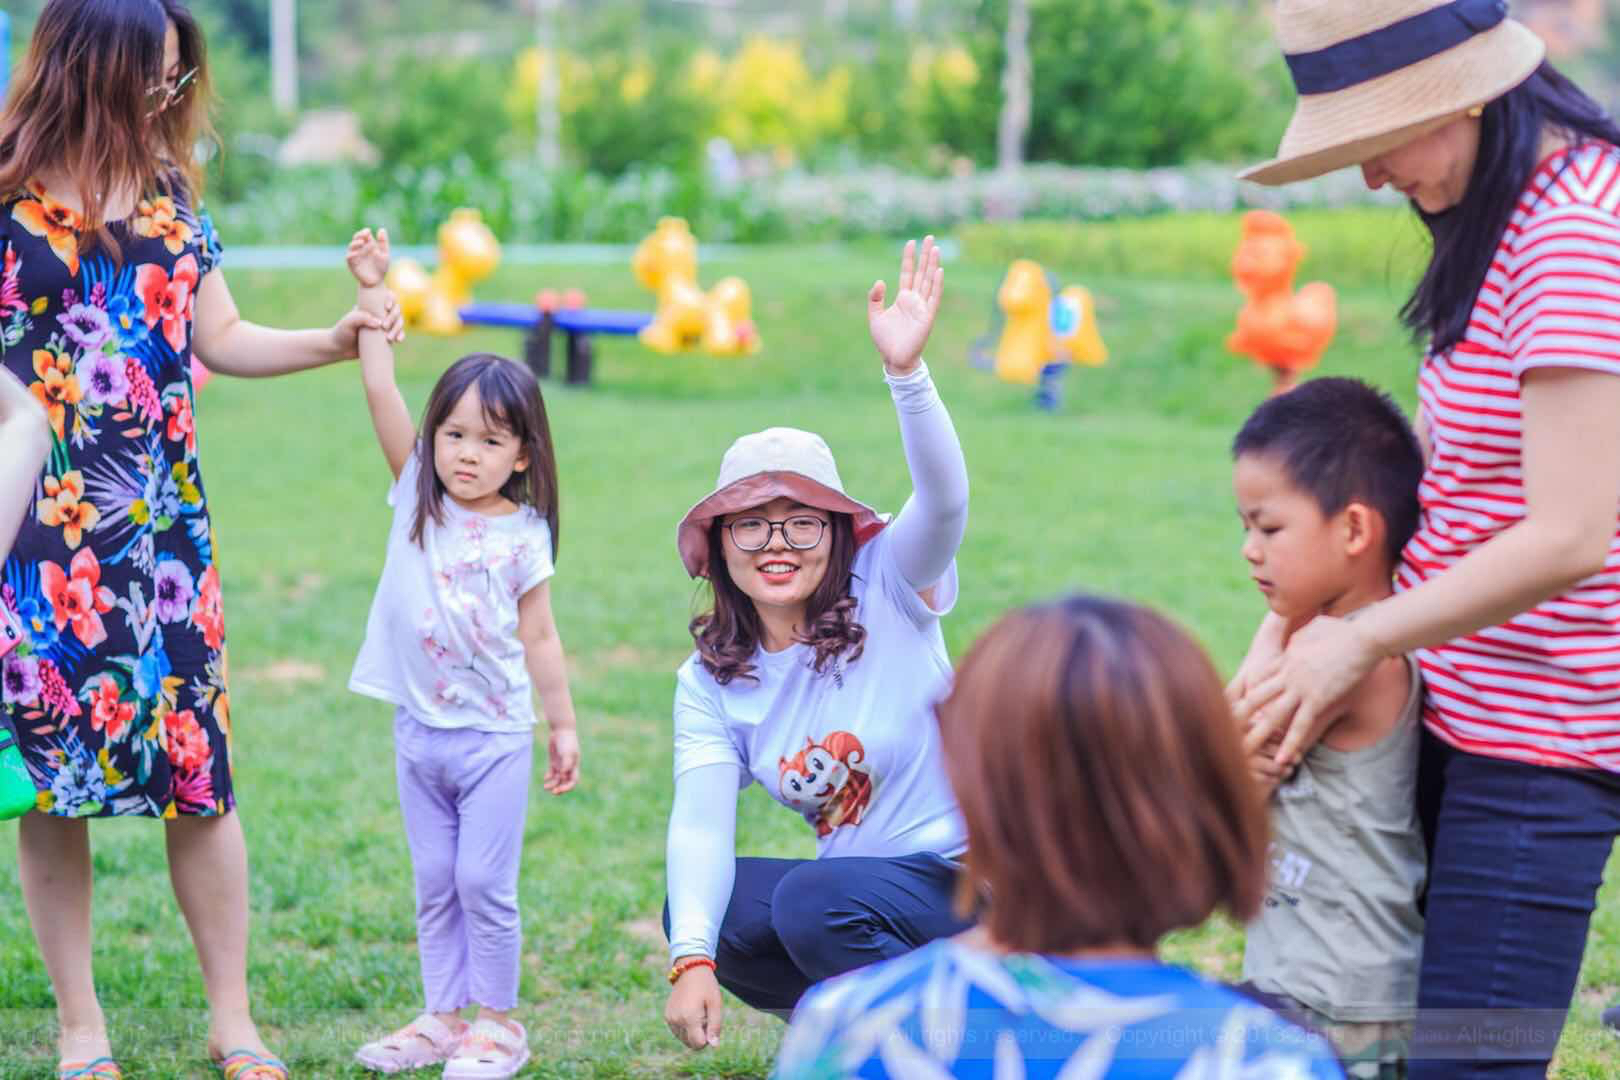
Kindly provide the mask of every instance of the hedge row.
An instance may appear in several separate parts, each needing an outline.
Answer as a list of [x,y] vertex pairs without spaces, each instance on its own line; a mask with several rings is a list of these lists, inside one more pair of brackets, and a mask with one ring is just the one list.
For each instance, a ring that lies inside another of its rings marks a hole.
[[[966,256],[994,263],[1030,257],[1053,269],[1078,274],[1224,278],[1230,273],[1230,258],[1240,238],[1242,214],[1197,212],[1098,222],[1036,221],[968,224],[956,231]],[[1289,211],[1286,215],[1308,250],[1299,270],[1299,281],[1324,280],[1337,286],[1387,289],[1402,293],[1410,289],[1426,262],[1429,251],[1427,231],[1405,206],[1361,206],[1330,209],[1311,208]]]

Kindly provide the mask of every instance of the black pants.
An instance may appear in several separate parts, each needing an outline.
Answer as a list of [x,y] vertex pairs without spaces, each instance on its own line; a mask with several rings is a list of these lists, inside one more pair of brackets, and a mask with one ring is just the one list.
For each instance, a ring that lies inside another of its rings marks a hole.
[[1572,999],[1602,875],[1620,829],[1620,773],[1530,765],[1458,751],[1426,732],[1424,738],[1420,802],[1430,843],[1430,875],[1416,1024],[1409,1065],[1411,1080],[1544,1078]]
[[[823,979],[903,954],[933,940],[958,933],[972,924],[955,915],[952,906],[959,864],[939,855],[925,852],[895,858],[851,857],[810,860],[738,858],[733,893],[719,932],[716,959],[718,982],[747,1004],[760,1010],[784,1013],[791,1010],[809,987]],[[663,916],[666,935],[671,927],[667,900]]]

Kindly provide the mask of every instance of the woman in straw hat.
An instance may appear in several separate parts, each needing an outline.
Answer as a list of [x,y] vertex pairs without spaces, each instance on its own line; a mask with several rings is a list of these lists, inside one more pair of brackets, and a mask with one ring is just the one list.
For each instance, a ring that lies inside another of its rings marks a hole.
[[1283,183],[1358,164],[1371,188],[1391,185],[1408,197],[1433,237],[1433,257],[1402,312],[1407,326],[1427,345],[1418,380],[1425,459],[1420,528],[1405,550],[1395,595],[1344,620],[1318,616],[1277,655],[1275,626],[1264,626],[1232,687],[1253,748],[1282,732],[1276,764],[1294,762],[1335,714],[1335,706],[1382,658],[1416,651],[1427,686],[1422,798],[1432,864],[1411,1076],[1544,1076],[1572,997],[1597,889],[1620,825],[1620,548],[1617,539],[1620,445],[1620,129],[1591,98],[1544,61],[1542,43],[1495,0],[1279,0],[1276,28],[1301,97],[1277,158],[1244,174],[1261,183]]
[[[868,293],[869,326],[897,412],[915,493],[892,523],[845,494],[828,446],[812,433],[777,427],[738,439],[723,457],[717,487],[687,514],[678,528],[678,549],[690,575],[709,580],[714,603],[690,623],[697,650],[679,669],[674,711],[675,798],[668,824],[666,924],[672,960],[666,1019],[675,1035],[693,1049],[715,1044],[721,1034],[721,985],[753,1007],[785,1014],[813,982],[909,950],[966,926],[951,905],[966,834],[945,774],[931,706],[946,690],[950,669],[939,623],[958,592],[954,558],[967,522],[968,478],[957,436],[920,357],[939,307],[943,275],[932,237],[904,249],[896,303],[887,309],[881,280]],[[755,780],[815,829],[818,858],[805,860],[735,857],[737,791]]]

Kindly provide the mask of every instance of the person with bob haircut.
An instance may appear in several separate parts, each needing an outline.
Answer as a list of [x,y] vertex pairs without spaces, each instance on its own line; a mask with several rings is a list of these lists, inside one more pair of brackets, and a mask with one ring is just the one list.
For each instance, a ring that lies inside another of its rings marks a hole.
[[229,1080],[285,1080],[287,1068],[267,1051],[252,1018],[246,976],[248,933],[247,857],[232,780],[231,725],[220,579],[196,432],[191,360],[214,372],[247,377],[276,376],[355,357],[362,328],[401,337],[397,305],[379,317],[352,309],[329,328],[279,332],[242,319],[221,270],[220,239],[200,204],[199,140],[208,136],[209,76],[203,34],[183,0],[52,0],[44,6],[0,118],[0,362],[45,409],[52,442],[32,511],[0,569],[4,601],[24,635],[6,660],[3,707],[38,791],[38,806],[18,823],[18,867],[23,896],[57,1004],[61,1078],[115,1080],[119,1076],[93,980],[89,817],[130,816],[163,820],[171,881],[197,950],[210,1011],[207,1053]]
[[1431,259],[1401,314],[1426,351],[1418,371],[1418,430],[1426,452],[1417,530],[1403,551],[1394,594],[1344,617],[1321,615],[1282,644],[1282,620],[1268,616],[1230,689],[1253,748],[1284,732],[1274,759],[1279,766],[1297,761],[1360,683],[1386,660],[1415,652],[1426,688],[1419,789],[1431,861],[1411,1075],[1416,1080],[1544,1076],[1573,997],[1597,893],[1620,823],[1620,551],[1620,128],[1593,99],[1545,60],[1545,46],[1497,0],[1280,0],[1274,12],[1277,35],[1300,96],[1276,158],[1244,175],[1274,185],[1359,165],[1369,188],[1393,187],[1407,197],[1434,240]]
[[1025,608],[1004,616],[971,647],[937,713],[947,770],[967,827],[969,852],[956,899],[960,914],[978,913],[978,926],[960,935],[825,982],[807,995],[795,1012],[773,1075],[779,1080],[905,1077],[1129,1077],[1135,1080],[1194,1076],[1343,1077],[1327,1042],[1230,988],[1157,960],[1157,944],[1171,930],[1198,925],[1219,908],[1244,921],[1256,913],[1266,892],[1267,822],[1260,791],[1251,781],[1219,677],[1204,651],[1189,635],[1153,611],[1116,600],[1083,595]]
[[[696,651],[678,670],[674,709],[674,798],[668,826],[666,927],[672,963],[665,1023],[691,1049],[713,1046],[722,1032],[722,985],[754,1008],[787,1015],[811,983],[898,954],[965,927],[950,901],[967,838],[946,778],[931,706],[949,685],[950,667],[939,622],[957,595],[955,556],[966,526],[969,478],[955,430],[921,357],[944,289],[939,253],[931,238],[904,246],[896,301],[887,308],[881,280],[868,293],[868,322],[898,419],[914,493],[892,522],[846,494],[827,443],[811,432],[779,427],[742,437],[723,455],[717,487],[686,514],[676,534],[686,571],[710,584],[714,603],[690,623]],[[756,781],[816,832],[816,859],[737,858],[735,837],[738,790]]]

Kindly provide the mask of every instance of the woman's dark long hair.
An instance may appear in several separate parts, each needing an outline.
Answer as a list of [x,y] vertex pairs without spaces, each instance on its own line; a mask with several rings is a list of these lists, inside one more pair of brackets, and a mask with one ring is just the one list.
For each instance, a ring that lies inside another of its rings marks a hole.
[[1444,353],[1464,337],[1475,302],[1508,225],[1541,158],[1542,139],[1547,132],[1561,133],[1577,143],[1592,139],[1620,146],[1620,128],[1601,106],[1550,63],[1543,63],[1527,81],[1484,107],[1478,154],[1465,196],[1457,206],[1435,215],[1417,209],[1433,240],[1433,255],[1421,280],[1401,311],[1404,323],[1420,341],[1426,338],[1431,351]]
[[[138,197],[170,189],[178,178],[193,201],[200,198],[203,178],[194,153],[199,140],[212,135],[208,116],[211,99],[204,36],[183,0],[50,0],[37,21],[25,59],[13,80],[0,121],[0,197],[17,190],[46,170],[66,171],[82,203],[82,234],[97,234],[117,252],[104,230],[106,202],[115,192],[133,190]],[[168,24],[177,27],[181,72],[197,70],[181,98],[159,111],[162,94],[152,92],[164,84],[163,53]]]
[[[726,564],[719,518],[710,525],[708,574],[713,596],[712,609],[693,618],[689,626],[701,663],[721,686],[739,678],[757,681],[752,658],[762,639],[760,618],[753,602],[730,577]],[[813,670],[820,675],[833,660],[842,657],[853,664],[863,653],[866,630],[855,618],[857,603],[850,591],[856,546],[852,517],[846,513],[830,513],[830,549],[825,574],[806,604],[805,624],[796,640],[810,646],[814,653]]]
[[539,382],[526,366],[495,354],[480,353],[464,356],[449,367],[436,383],[425,410],[417,442],[418,466],[417,509],[409,539],[421,546],[428,521],[443,526],[445,489],[435,466],[435,434],[470,388],[476,387],[486,423],[510,432],[521,445],[528,467],[512,473],[500,489],[500,495],[521,506],[530,506],[545,518],[550,529],[553,560],[560,549],[560,532],[556,459]]

